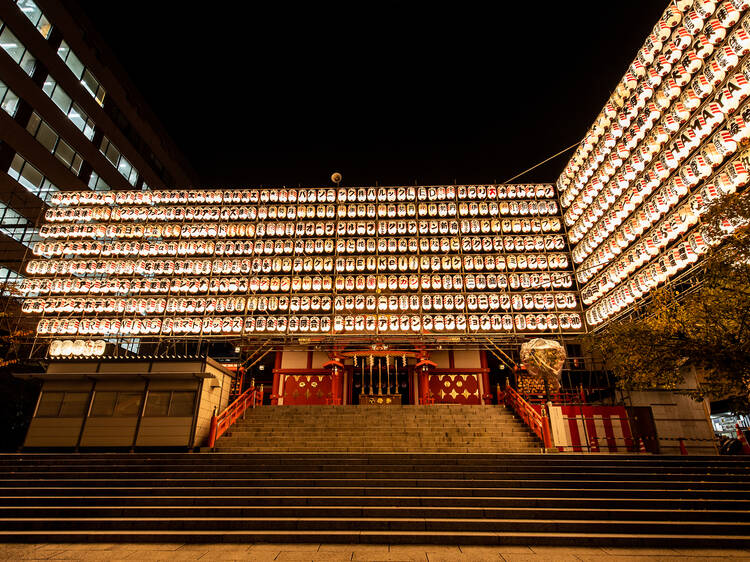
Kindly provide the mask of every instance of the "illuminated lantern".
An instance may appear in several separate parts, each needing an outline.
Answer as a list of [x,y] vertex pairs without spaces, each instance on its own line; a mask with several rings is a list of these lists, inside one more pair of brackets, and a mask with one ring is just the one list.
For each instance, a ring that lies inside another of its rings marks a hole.
[[722,3],[720,8],[716,13],[719,23],[726,28],[731,28],[739,21],[741,14],[740,10],[743,10],[747,8],[738,8],[736,4],[741,4],[746,3],[742,0],[737,2],[731,1]]

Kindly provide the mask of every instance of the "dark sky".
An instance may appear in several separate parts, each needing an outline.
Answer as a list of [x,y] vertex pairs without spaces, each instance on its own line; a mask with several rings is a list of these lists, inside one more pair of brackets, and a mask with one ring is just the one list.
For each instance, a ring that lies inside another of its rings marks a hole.
[[[473,183],[503,181],[581,139],[668,3],[660,0],[596,1],[555,1],[417,3],[351,2],[345,7],[315,3],[205,2],[197,3],[130,0],[126,3],[78,0],[171,135],[188,158],[206,186],[281,185],[327,185],[332,171],[343,172],[344,184]],[[517,181],[554,181],[567,161],[564,155]]]

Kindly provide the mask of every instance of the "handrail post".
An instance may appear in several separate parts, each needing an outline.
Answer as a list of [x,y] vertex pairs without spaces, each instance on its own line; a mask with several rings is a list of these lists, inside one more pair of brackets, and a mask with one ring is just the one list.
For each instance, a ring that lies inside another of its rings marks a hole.
[[549,449],[552,448],[551,431],[550,433],[549,419],[547,415],[547,405],[543,404],[541,408],[541,420],[543,441],[545,449]]
[[214,408],[210,423],[209,436],[209,447],[213,448],[215,444],[217,436],[218,419],[217,417],[216,406]]

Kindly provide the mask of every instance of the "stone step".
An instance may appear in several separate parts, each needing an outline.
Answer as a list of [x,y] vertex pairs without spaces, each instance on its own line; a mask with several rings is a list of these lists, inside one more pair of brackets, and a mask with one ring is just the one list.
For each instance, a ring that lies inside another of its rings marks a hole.
[[256,408],[246,413],[216,444],[215,451],[240,453],[249,452],[314,452],[323,450],[329,453],[466,453],[473,452],[496,453],[531,453],[539,451],[541,444],[535,435],[505,408],[492,406],[461,407],[403,406],[386,407],[320,406],[282,406]]
[[246,500],[246,504],[239,506],[214,505],[210,506],[164,506],[154,505],[132,506],[5,506],[3,516],[4,520],[33,519],[113,519],[118,517],[127,520],[152,517],[156,508],[160,516],[179,519],[298,518],[387,518],[392,519],[407,518],[493,520],[522,519],[551,519],[563,521],[586,519],[617,521],[672,521],[676,518],[688,522],[750,522],[750,512],[737,510],[692,510],[685,513],[676,513],[676,509],[663,508],[651,509],[600,507],[536,507],[444,506],[373,506],[369,505],[289,506],[270,505],[262,506],[253,505]]
[[536,439],[526,436],[521,436],[510,439],[500,439],[492,437],[446,437],[442,438],[420,437],[411,437],[399,438],[391,436],[353,437],[346,439],[342,437],[335,437],[316,439],[309,439],[305,437],[295,436],[290,438],[276,437],[230,436],[220,442],[225,447],[229,444],[244,443],[248,445],[273,445],[278,443],[306,445],[313,448],[327,446],[320,443],[340,443],[365,445],[372,444],[397,443],[401,445],[435,445],[439,446],[462,445],[493,446],[494,444],[519,443],[539,443]]
[[[287,530],[221,530],[222,543],[313,543],[370,544],[449,544],[472,545],[514,545],[567,546],[579,548],[583,546],[648,547],[662,547],[666,544],[678,544],[684,548],[715,548],[720,545],[724,548],[747,548],[750,544],[747,537],[732,535],[707,535],[687,534],[595,533],[557,533],[538,530],[502,532],[419,531],[297,530],[291,533]],[[125,543],[216,543],[217,531],[166,530],[132,531],[102,531],[96,530],[74,531],[27,530],[17,531],[0,531],[0,542],[55,543],[82,543],[86,542]]]
[[22,531],[45,530],[49,532],[60,531],[167,531],[173,529],[222,532],[228,530],[285,530],[291,532],[313,530],[342,531],[407,531],[516,532],[543,531],[551,533],[580,533],[673,534],[718,535],[745,537],[750,543],[750,523],[733,521],[677,521],[594,519],[587,516],[576,520],[543,518],[529,519],[482,519],[402,517],[214,517],[102,517],[0,517],[0,527],[5,531]]
[[165,497],[191,495],[199,496],[209,493],[216,497],[246,497],[255,498],[283,496],[294,497],[309,495],[323,498],[356,497],[363,495],[394,498],[409,497],[450,497],[463,498],[469,496],[488,498],[500,497],[519,498],[535,497],[541,494],[558,498],[572,498],[589,497],[615,499],[631,498],[668,501],[683,500],[694,502],[713,501],[750,500],[749,492],[712,487],[698,488],[685,487],[671,488],[666,485],[653,487],[633,486],[631,482],[625,487],[614,486],[610,488],[590,487],[583,483],[579,486],[563,487],[539,487],[451,488],[439,486],[407,486],[391,487],[381,486],[374,488],[363,486],[340,487],[318,486],[244,486],[231,483],[227,486],[218,485],[210,486],[203,485],[161,486],[135,485],[111,486],[41,485],[37,482],[29,486],[7,487],[0,492],[6,497],[25,497],[29,496],[76,497],[87,495],[105,496],[115,494],[125,497],[146,494]]
[[[354,489],[377,488],[411,488],[418,487],[449,488],[454,491],[475,489],[494,490],[509,488],[560,489],[619,489],[623,486],[636,486],[641,489],[661,489],[667,485],[677,490],[700,490],[717,489],[745,494],[750,493],[750,483],[692,479],[658,481],[619,478],[607,480],[603,479],[558,479],[553,477],[523,480],[515,478],[436,478],[427,476],[391,477],[376,475],[365,478],[343,478],[311,474],[302,478],[273,478],[218,475],[188,476],[177,478],[136,477],[129,475],[112,474],[94,479],[82,474],[77,477],[44,478],[45,485],[53,487],[85,487],[86,483],[99,487],[147,487],[151,488],[208,487],[248,487],[307,488],[349,488]],[[41,483],[39,478],[10,478],[5,480],[1,489],[5,492],[14,488],[30,488]]]
[[[103,507],[121,508],[126,507],[203,507],[207,508],[248,507],[346,507],[355,506],[359,508],[379,507],[392,508],[407,507],[414,508],[431,507],[447,509],[460,508],[482,509],[511,508],[573,510],[589,509],[598,510],[648,510],[661,513],[665,506],[660,498],[635,497],[631,498],[569,497],[547,497],[541,496],[517,497],[447,496],[443,497],[407,496],[341,496],[292,495],[278,496],[154,495],[116,495],[96,496],[88,494],[77,496],[0,496],[0,505],[23,508],[36,506],[49,508],[82,507],[88,508]],[[695,510],[695,499],[672,498],[669,502],[668,509],[680,511],[677,515],[698,516],[708,510],[725,513],[746,512],[750,509],[750,499],[703,499],[700,504],[701,510]],[[749,513],[741,513],[738,517],[743,520]]]
[[40,542],[214,542],[219,534],[223,541],[440,543],[585,545],[658,546],[665,544],[750,548],[750,464],[747,459],[725,459],[714,457],[656,457],[649,455],[555,455],[460,452],[454,445],[447,454],[419,451],[386,454],[333,452],[287,453],[233,453],[41,454],[0,455],[0,541]]
[[[584,473],[560,470],[536,471],[498,471],[489,469],[482,471],[470,471],[445,469],[425,470],[364,470],[343,469],[335,470],[300,470],[291,468],[287,470],[258,470],[235,468],[226,468],[216,476],[187,467],[181,469],[167,468],[159,470],[153,467],[147,470],[109,470],[85,471],[93,483],[102,478],[128,477],[132,479],[149,479],[155,481],[167,477],[171,479],[176,477],[198,479],[244,479],[266,478],[271,482],[276,479],[288,480],[298,478],[359,479],[383,478],[410,479],[459,479],[475,481],[516,479],[518,481],[527,481],[555,479],[570,481],[587,481],[600,480],[624,482],[664,481],[664,475],[659,473],[626,471],[614,472],[588,472]],[[21,470],[4,475],[6,481],[43,479],[48,480],[80,479],[81,471],[72,468],[44,472]],[[737,475],[729,474],[688,474],[671,475],[670,481],[689,482],[737,482]]]

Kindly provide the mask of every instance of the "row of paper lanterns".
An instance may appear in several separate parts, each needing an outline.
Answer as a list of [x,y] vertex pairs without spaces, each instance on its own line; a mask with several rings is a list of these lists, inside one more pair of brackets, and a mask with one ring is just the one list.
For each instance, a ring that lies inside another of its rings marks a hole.
[[[637,164],[632,158],[615,177],[600,191],[592,191],[591,202],[585,209],[581,208],[580,217],[571,225],[570,238],[572,242],[578,242],[585,234],[602,227],[601,219],[607,210],[614,205],[623,192],[639,182],[658,183],[664,180],[664,175],[670,171],[694,149],[703,143],[717,125],[725,120],[726,116],[736,110],[741,101],[750,93],[750,62],[746,69],[746,74],[736,74],[724,89],[720,90],[714,101],[693,113],[686,112],[678,119],[673,119],[675,124],[682,125],[682,129],[672,137],[659,135],[650,146],[648,156],[639,159]],[[734,142],[728,137],[710,146],[704,157],[708,163],[714,162],[726,148],[725,144]],[[745,124],[741,119],[734,127],[744,128]],[[669,138],[673,139],[670,144],[666,144]],[[691,115],[695,116],[689,121]]]
[[[594,160],[578,175],[586,179],[585,187],[582,179],[575,181],[574,186],[563,195],[562,202],[565,206],[572,205],[565,217],[569,225],[580,215],[582,207],[581,203],[591,199],[609,180],[625,158],[630,154],[629,166],[636,165],[644,159],[649,159],[653,153],[659,149],[658,144],[663,137],[659,130],[674,134],[676,124],[683,121],[686,114],[695,109],[716,87],[748,51],[750,44],[750,35],[740,25],[725,46],[716,49],[712,57],[703,62],[714,50],[719,41],[719,34],[713,33],[708,41],[709,48],[704,48],[698,57],[694,50],[687,50],[682,65],[672,72],[671,77],[663,82],[660,89],[653,97],[654,102],[647,102],[653,93],[653,88],[643,80],[634,90],[637,97],[627,102],[628,112],[620,122],[612,125],[611,131],[594,150]],[[690,36],[684,33],[682,41],[678,40],[671,54],[687,49],[690,44]],[[702,67],[703,71],[696,76],[683,91],[681,86],[687,86],[691,76]],[[663,117],[652,134],[646,135],[659,117]],[[623,148],[610,153],[620,138]],[[662,72],[667,72],[673,63],[661,64]],[[675,99],[672,111],[666,111]],[[593,172],[602,165],[598,175]],[[685,30],[679,27],[675,33]],[[704,44],[696,41],[695,46]],[[636,143],[640,143],[637,151]]]
[[33,254],[39,256],[99,256],[104,257],[149,256],[199,256],[301,254],[330,253],[348,254],[361,253],[422,253],[473,252],[487,252],[507,250],[532,251],[541,245],[541,249],[564,249],[564,239],[560,236],[537,236],[533,237],[513,236],[480,237],[476,236],[450,237],[370,238],[366,237],[352,238],[297,239],[218,241],[192,240],[169,242],[42,242],[35,243],[32,250]]
[[[177,256],[211,256],[299,254],[332,253],[345,254],[406,253],[417,254],[454,253],[489,252],[537,250],[546,248],[559,250],[564,248],[564,239],[560,236],[550,238],[541,236],[533,237],[465,237],[379,238],[300,239],[270,240],[218,241],[142,242],[73,242],[64,244],[59,242],[39,242],[34,244],[32,252],[35,256],[54,257],[89,257],[94,256],[103,258]],[[305,258],[297,257],[300,262]]]
[[[720,131],[709,137],[713,128],[723,121],[736,108],[735,104],[724,103],[721,107],[716,101],[711,104],[716,106],[710,114],[715,117],[709,121],[706,111],[701,111],[692,123],[696,123],[703,118],[703,128],[699,131],[691,125],[686,125],[690,131],[681,133],[679,138],[657,158],[655,164],[631,182],[622,185],[624,193],[614,204],[613,209],[602,195],[587,209],[587,213],[596,211],[594,218],[597,222],[588,227],[583,223],[579,229],[578,222],[571,230],[569,236],[572,242],[582,241],[576,247],[588,252],[622,222],[623,218],[646,196],[659,186],[664,185],[667,177],[674,172],[672,185],[667,181],[666,186],[675,188],[684,192],[711,173],[712,169],[721,164],[725,158],[736,150],[738,144],[746,141],[750,135],[750,127],[743,117],[745,105]],[[736,87],[741,89],[735,92],[737,101],[750,94],[750,83],[746,80],[744,85]],[[629,194],[635,194],[627,206],[620,204]],[[700,145],[701,149],[686,163],[687,156]],[[682,163],[679,172],[675,172]],[[750,64],[748,70],[750,75]]]
[[587,321],[592,325],[598,324],[616,314],[684,268],[696,262],[700,256],[707,251],[708,245],[702,232],[694,232],[676,246],[642,269],[629,280],[604,297],[588,310],[586,314]]
[[[610,99],[576,151],[558,181],[558,187],[563,193],[578,173],[591,174],[592,155],[598,142],[607,139],[607,132],[611,125],[619,125],[618,116],[623,123],[619,108],[624,108],[626,102],[639,84],[645,84],[653,88],[659,85],[674,65],[679,77],[683,75],[683,69],[698,64],[712,52],[716,42],[720,42],[727,32],[721,32],[733,26],[739,21],[741,10],[736,9],[733,2],[724,2],[706,27],[707,33],[700,33],[706,21],[716,8],[716,2],[698,2],[694,10],[692,4],[686,8],[687,13],[682,26],[677,27],[683,19],[681,12],[675,5],[670,5],[654,28]],[[691,37],[697,38],[692,43],[694,47],[683,54]],[[680,54],[683,59],[675,65]],[[664,54],[660,53],[664,46]]]
[[[101,274],[123,276],[136,275],[234,275],[256,273],[291,272],[294,264],[291,258],[273,258],[229,259],[225,258],[212,260],[190,259],[181,260],[163,259],[138,259],[79,260],[67,259],[29,260],[26,267],[27,273],[34,275],[74,275],[79,276]],[[335,258],[335,272],[353,271],[407,272],[430,271],[474,271],[522,268],[539,268],[540,264],[537,254],[511,255],[478,255],[371,256],[356,258]],[[303,258],[303,271],[334,272],[333,258]],[[562,268],[567,262],[567,255],[548,254],[547,267]],[[555,261],[550,260],[551,255]]]
[[[747,184],[749,177],[748,171],[750,152],[745,150],[744,157],[739,157],[724,167],[730,172],[721,172],[727,180],[720,190],[715,181],[709,181],[700,189],[691,195],[687,203],[688,209],[681,210],[686,220],[677,223],[677,228],[671,229],[655,227],[642,237],[634,247],[610,265],[607,269],[588,284],[584,290],[584,301],[588,304],[594,302],[644,264],[651,261],[670,243],[685,233],[698,221],[698,217],[706,211],[714,201],[718,200],[721,196],[735,192],[738,188]],[[698,238],[692,237],[694,243],[683,250],[690,256],[702,254],[705,248],[697,242]],[[671,263],[668,268],[669,276],[685,266],[676,267]],[[692,263],[691,259],[685,263]]]
[[[257,243],[257,240],[236,240],[239,231],[243,237],[283,236],[306,237],[335,236],[355,236],[418,235],[423,236],[489,233],[548,233],[561,231],[561,221],[557,218],[538,219],[512,219],[472,221],[429,221],[421,222],[397,221],[384,221],[377,224],[362,222],[340,222],[334,227],[333,223],[313,222],[299,222],[295,224],[269,223],[261,230],[252,225],[247,228],[222,228],[216,224],[212,226],[201,225],[201,229],[205,227],[206,238],[219,238],[214,242],[218,245]],[[199,241],[210,243],[194,236],[188,236],[179,241],[168,239],[181,236],[179,228],[175,237],[172,228],[167,232],[159,224],[157,228],[140,229],[140,236],[136,236],[135,229],[104,227],[85,238],[122,238],[126,241],[104,242],[84,242],[72,241],[66,245],[46,245],[54,255],[82,252],[96,252],[98,247],[101,251],[111,248],[108,253],[122,253],[121,248],[136,248],[147,253],[154,252],[157,244],[166,244],[169,253],[171,248],[179,248],[173,244],[193,244],[192,249]],[[68,234],[67,227],[45,225],[40,230],[40,237],[46,239],[77,238]],[[136,238],[167,238],[167,240],[151,241],[147,240],[135,246],[129,240]]]
[[[614,202],[613,210],[603,214],[614,199],[607,200],[607,194],[600,195],[594,204],[587,208],[586,215],[593,215],[593,219],[584,220],[584,224],[577,223],[571,230],[571,241],[577,241],[586,230],[593,227],[574,250],[575,259],[579,262],[597,248],[608,235],[619,227],[625,217],[647,196],[663,182],[665,178],[681,163],[690,151],[703,140],[712,127],[724,118],[724,110],[731,111],[748,92],[746,77],[741,76],[746,86],[738,84],[731,90],[724,89],[720,95],[733,93],[734,97],[730,102],[727,97],[717,98],[721,103],[709,104],[716,119],[708,119],[705,110],[700,113],[695,123],[705,118],[707,122],[699,133],[690,125],[687,133],[683,133],[658,160],[655,166],[635,182],[633,191],[628,191]],[[718,165],[726,155],[734,151],[737,142],[747,138],[747,129],[741,116],[733,120],[728,130],[715,135],[712,141],[704,144],[701,151],[690,162],[690,166],[684,166],[658,193],[656,200],[660,206],[667,201],[674,203],[674,193],[678,198],[710,173],[712,168]],[[656,219],[644,204],[629,222],[629,231],[642,230]],[[601,248],[597,252],[598,257],[613,248],[615,242],[610,238],[609,247],[604,253]],[[624,243],[624,227],[615,236],[620,238],[619,244]],[[619,187],[628,190],[628,181]],[[728,131],[736,132],[736,140]]]
[[129,319],[108,318],[58,319],[41,319],[36,329],[39,335],[124,336],[174,335],[223,335],[260,332],[292,333],[301,332],[339,333],[346,332],[425,332],[460,331],[481,332],[527,330],[579,330],[583,327],[579,313],[544,314],[486,315],[443,314],[423,315],[348,315],[320,316],[259,316],[196,317]]
[[[614,268],[618,262],[637,261],[627,256],[631,251],[644,255],[656,253],[662,247],[688,231],[697,221],[697,217],[704,213],[711,204],[722,196],[733,193],[740,187],[747,183],[750,163],[750,151],[745,150],[730,161],[700,187],[695,188],[678,210],[670,212],[683,200],[684,191],[671,191],[669,182],[664,186],[645,203],[637,214],[625,224],[630,230],[629,236],[637,240],[637,245],[612,264],[609,268]],[[582,263],[579,281],[586,282],[593,278],[606,264],[618,256],[622,251],[615,251],[613,244],[606,244],[599,247],[596,252]],[[625,230],[621,228],[616,234]],[[617,243],[616,236],[613,243]]]
[[[132,292],[157,293],[180,292],[202,293],[213,292],[217,293],[238,292],[242,293],[304,291],[324,292],[333,290],[340,291],[366,291],[428,290],[436,286],[451,290],[461,290],[465,287],[469,290],[479,290],[509,287],[508,275],[489,273],[467,273],[448,275],[428,274],[394,275],[339,275],[334,278],[330,276],[250,276],[239,278],[213,278],[153,279],[136,280],[120,279],[90,280],[74,279],[25,279],[20,287],[21,292],[27,295],[43,293],[125,293]],[[551,284],[552,289],[566,285],[570,272],[545,272],[534,275]],[[545,260],[549,256],[539,255]],[[568,258],[562,253],[561,258]]]
[[571,288],[573,284],[572,274],[568,272],[539,272],[541,273],[480,274],[373,276],[339,276],[334,279],[329,276],[302,276],[275,278],[244,277],[150,278],[121,279],[117,278],[102,279],[60,278],[54,279],[26,278],[19,289],[25,296],[83,294],[99,295],[158,294],[186,294],[195,295],[255,292],[254,287],[257,282],[257,291],[263,292],[263,279],[268,279],[268,292],[273,291],[278,283],[279,290],[288,283],[290,289],[295,292],[331,292],[335,286],[337,291],[355,291],[458,290],[488,290],[525,289],[547,290]]
[[[616,117],[617,109],[632,90],[638,76],[646,75],[647,79],[651,79],[657,73],[654,68],[645,68],[662,55],[657,54],[671,34],[675,43],[679,44],[683,36],[698,36],[694,43],[699,49],[699,53],[702,58],[706,57],[704,50],[720,41],[725,37],[727,29],[735,25],[740,17],[740,12],[746,9],[745,2],[723,2],[716,12],[716,17],[709,20],[706,25],[707,33],[699,34],[704,21],[716,7],[716,2],[704,2],[700,10],[690,10],[685,19],[683,28],[671,31],[679,22],[679,14],[675,13],[674,7],[668,8],[663,19],[657,24],[615,92],[612,99],[608,102],[571,162],[573,168],[580,165],[592,148],[592,143],[596,142],[610,124],[610,119]],[[683,56],[682,62],[676,66],[681,67],[691,64],[689,57]],[[570,166],[561,179],[561,184],[570,177]],[[667,56],[673,56],[675,49],[668,49]]]
[[[612,124],[619,126],[617,119],[618,111],[623,105],[624,100],[628,97],[638,84],[633,83],[634,74],[629,69],[604,107],[579,146],[574,153],[560,177],[557,184],[561,195],[567,190],[572,182],[576,179],[580,182],[580,177],[576,175],[581,172],[582,168],[590,167],[593,162],[592,153],[599,142],[605,138]],[[662,63],[658,61],[659,54],[666,40],[672,32],[666,21],[673,23],[674,7],[670,5],[664,13],[662,18],[647,39],[637,56],[647,64],[656,60],[663,67]],[[662,76],[657,70],[655,80],[661,82]]]
[[[710,131],[736,109],[749,93],[750,63],[743,64],[741,71],[729,77],[716,96],[703,104],[703,109],[695,112],[705,98],[750,49],[750,16],[746,16],[721,47],[714,51],[701,42],[705,64],[693,58],[679,70],[683,76],[703,68],[684,92],[680,89],[688,83],[674,75],[680,82],[662,84],[669,91],[662,99],[675,100],[674,107],[644,140],[645,150],[634,154],[625,163],[629,150],[615,150],[609,158],[616,156],[623,169],[605,186],[606,181],[591,181],[586,186],[591,191],[579,195],[571,190],[562,197],[564,204],[574,203],[566,214],[566,220],[575,219],[570,230],[570,240],[577,243],[573,250],[574,261],[580,263],[578,277],[579,282],[591,282],[581,291],[585,303],[599,303],[589,311],[591,323],[598,323],[621,310],[641,294],[695,261],[704,248],[699,235],[692,235],[656,260],[662,248],[687,232],[710,202],[747,181],[747,165],[739,161],[726,167],[702,188],[697,186],[748,138],[748,127],[742,110],[728,121],[726,127],[705,141]],[[672,140],[650,169],[644,170],[649,158],[666,144],[671,135]],[[666,215],[692,188],[694,193],[677,212]],[[609,143],[608,149],[620,147],[604,136],[601,143]],[[629,276],[629,280],[612,293],[606,294]],[[717,26],[712,24],[709,28],[715,41]],[[699,150],[690,160],[684,161],[695,147]],[[636,270],[648,262],[653,262],[634,275]],[[637,244],[626,252],[631,243]],[[607,270],[597,275],[608,264]],[[674,169],[674,174],[664,182]],[[647,235],[642,234],[651,227]]]
[[323,219],[370,218],[440,217],[554,215],[558,213],[558,206],[555,200],[515,201],[489,201],[431,204],[377,205],[319,205],[239,207],[196,206],[174,207],[52,207],[45,212],[45,219],[50,222],[82,222],[102,221],[121,222],[131,221],[172,222],[195,221],[246,221]]
[[142,314],[206,313],[227,314],[259,311],[326,311],[361,310],[378,311],[482,310],[536,310],[575,309],[578,303],[575,294],[561,292],[532,293],[487,293],[463,295],[448,294],[354,295],[307,295],[266,299],[262,306],[257,298],[236,297],[144,298],[48,298],[26,299],[22,306],[22,312],[33,314],[94,314],[109,313]]
[[[628,228],[637,235],[654,222],[653,213],[649,211],[648,204],[658,205],[660,211],[665,211],[702,181],[709,177],[715,168],[721,165],[727,157],[732,155],[740,144],[744,144],[750,136],[750,127],[741,115],[737,115],[726,127],[716,133],[688,160],[681,159],[675,162],[674,167],[683,162],[679,168],[668,170],[673,175],[665,182],[640,182],[636,184],[634,193],[628,205],[621,210],[618,206],[605,216],[602,228],[590,232],[573,250],[574,260],[580,263],[598,247],[613,232],[622,231]],[[621,217],[645,200],[646,200],[630,218],[623,221]],[[741,111],[750,117],[750,104],[746,104]],[[721,174],[716,174],[717,180],[722,184],[728,180]],[[721,151],[715,148],[721,145]],[[709,152],[713,152],[714,156],[709,156]]]
[[103,340],[53,340],[49,346],[49,355],[53,357],[67,357],[71,356],[80,357],[96,357],[104,355],[106,348],[106,342]]
[[313,222],[279,223],[272,222],[259,224],[247,223],[145,224],[124,225],[84,224],[67,225],[47,224],[41,226],[39,233],[41,238],[62,239],[110,238],[114,239],[167,238],[199,239],[206,238],[248,238],[270,236],[293,236],[298,237],[351,235],[352,230],[357,236],[396,233],[404,233],[413,235],[475,233],[560,232],[562,223],[558,217],[546,218],[459,220],[399,221],[380,221],[376,224],[365,222]]
[[55,192],[50,199],[50,204],[54,206],[107,205],[220,204],[305,203],[387,202],[464,200],[550,198],[555,196],[554,186],[550,184],[509,184],[501,185],[421,186],[394,187],[322,188],[295,189],[275,188],[236,190],[166,190],[98,192],[92,191],[74,192]]

